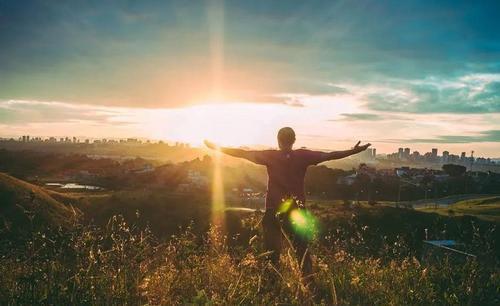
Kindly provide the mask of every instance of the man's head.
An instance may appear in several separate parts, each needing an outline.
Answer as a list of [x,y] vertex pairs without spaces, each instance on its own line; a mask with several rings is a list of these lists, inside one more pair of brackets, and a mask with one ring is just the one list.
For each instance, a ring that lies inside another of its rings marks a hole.
[[295,133],[293,129],[289,127],[284,127],[279,130],[277,137],[278,139],[279,148],[282,150],[291,150],[295,141]]

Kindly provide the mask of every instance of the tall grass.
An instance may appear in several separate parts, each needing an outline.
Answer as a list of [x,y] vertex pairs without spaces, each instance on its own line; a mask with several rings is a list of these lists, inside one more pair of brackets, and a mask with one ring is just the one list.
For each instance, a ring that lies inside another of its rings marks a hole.
[[402,243],[385,243],[379,256],[369,250],[362,232],[369,229],[361,227],[350,231],[353,235],[317,239],[311,246],[315,272],[312,282],[305,282],[300,272],[300,266],[288,245],[283,253],[280,267],[271,266],[263,252],[259,235],[234,243],[213,226],[208,233],[196,233],[189,227],[160,243],[147,228],[140,228],[127,224],[121,216],[115,216],[103,227],[77,225],[71,230],[59,229],[33,232],[29,239],[14,241],[2,238],[0,264],[0,305],[140,305],[213,304],[233,305],[244,304],[301,304],[358,305],[450,305],[458,304],[479,305],[499,305],[500,272],[497,265],[482,265],[480,261],[454,262],[446,259],[424,264],[412,255]]

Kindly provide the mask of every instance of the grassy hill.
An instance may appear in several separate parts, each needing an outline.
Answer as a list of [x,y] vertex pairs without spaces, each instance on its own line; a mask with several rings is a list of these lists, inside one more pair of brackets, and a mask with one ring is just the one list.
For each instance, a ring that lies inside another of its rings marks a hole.
[[53,197],[58,196],[67,200],[70,199],[63,195],[50,192],[40,187],[18,179],[4,173],[0,173],[0,225],[2,229],[13,232],[19,232],[22,228],[26,233],[26,228],[32,224],[36,228],[48,226],[69,226],[74,218],[81,213],[69,205],[65,205]]
[[[27,243],[0,244],[0,274],[6,277],[0,284],[0,303],[65,305],[84,304],[88,305],[127,304],[170,305],[199,304],[233,305],[237,304],[336,305],[498,305],[498,258],[500,241],[496,234],[496,223],[467,216],[452,216],[394,207],[388,202],[373,206],[366,203],[346,205],[341,201],[311,200],[308,204],[319,224],[320,233],[310,246],[315,274],[310,285],[300,274],[300,264],[285,241],[279,268],[271,266],[263,249],[261,229],[258,225],[262,212],[238,208],[238,202],[226,216],[226,233],[209,227],[211,209],[210,196],[201,194],[173,194],[161,189],[141,189],[99,193],[60,193],[43,189],[0,173],[0,213],[3,218],[20,218],[14,223],[30,225],[28,216],[34,211],[34,219],[61,225],[72,218],[71,203],[85,212],[81,225],[62,231],[32,231]],[[478,255],[475,261],[439,259],[427,262],[419,251],[426,232],[430,239],[456,239],[474,248],[468,251]],[[488,200],[481,199],[479,206],[489,205]]]
[[491,197],[482,197],[480,198],[463,200],[445,207],[440,205],[438,208],[434,208],[424,207],[420,209],[420,211],[431,212],[437,213],[442,215],[459,216],[474,216],[481,219],[491,221],[500,222],[500,196],[495,196]]
[[[279,267],[271,266],[262,247],[262,234],[241,239],[242,245],[232,245],[229,237],[215,228],[203,233],[189,228],[174,235],[167,241],[160,241],[149,231],[128,222],[121,216],[112,217],[104,226],[80,226],[56,235],[50,234],[37,240],[37,256],[31,258],[29,248],[27,253],[15,253],[12,248],[3,249],[5,256],[0,256],[0,274],[5,275],[5,280],[0,283],[0,305],[14,300],[17,304],[92,305],[124,304],[171,305],[200,304],[229,305],[313,305],[499,305],[498,290],[500,282],[498,275],[498,261],[488,261],[478,256],[478,260],[456,262],[446,258],[427,261],[407,250],[416,248],[412,241],[421,241],[424,227],[433,236],[444,230],[450,235],[452,231],[467,232],[478,239],[484,239],[492,243],[492,238],[483,232],[472,232],[464,227],[473,217],[453,217],[382,205],[373,207],[365,204],[350,206],[338,202],[314,201],[309,204],[315,215],[323,221],[322,237],[310,245],[315,272],[310,283],[301,276],[299,262],[285,241]],[[112,212],[127,212],[142,208],[141,218],[146,218],[152,222],[174,223],[173,216],[192,214],[195,205],[162,195],[136,191],[107,195],[93,196],[88,203],[88,211],[102,217]],[[239,220],[245,229],[257,224],[255,214],[243,209],[233,211],[241,214]],[[206,214],[197,217],[199,222],[210,217]],[[484,250],[484,244],[475,244],[477,250]],[[480,221],[483,226],[490,222]]]

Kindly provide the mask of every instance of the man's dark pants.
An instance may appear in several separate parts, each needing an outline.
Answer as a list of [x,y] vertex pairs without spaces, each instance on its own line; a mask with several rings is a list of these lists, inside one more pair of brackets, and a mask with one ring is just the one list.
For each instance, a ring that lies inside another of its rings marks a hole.
[[267,209],[264,215],[263,221],[264,247],[267,251],[272,251],[270,258],[272,263],[277,267],[279,266],[279,260],[282,246],[283,234],[287,236],[292,244],[298,262],[301,267],[304,278],[312,273],[312,263],[308,248],[308,241],[307,237],[302,236],[294,231],[289,217],[289,213],[285,213],[277,216],[275,211],[272,209]]

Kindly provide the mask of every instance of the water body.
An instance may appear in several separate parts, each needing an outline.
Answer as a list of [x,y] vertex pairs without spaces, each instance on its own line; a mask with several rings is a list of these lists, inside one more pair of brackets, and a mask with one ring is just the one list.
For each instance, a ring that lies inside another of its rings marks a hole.
[[90,185],[84,185],[76,183],[47,183],[44,185],[52,187],[57,187],[63,189],[74,189],[93,190],[100,190],[104,189],[101,187]]

